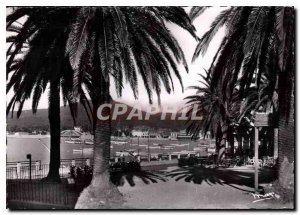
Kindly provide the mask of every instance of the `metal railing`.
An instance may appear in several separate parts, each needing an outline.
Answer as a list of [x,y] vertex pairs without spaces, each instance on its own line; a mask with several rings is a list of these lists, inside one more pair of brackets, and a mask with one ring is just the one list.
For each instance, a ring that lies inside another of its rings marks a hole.
[[[49,171],[49,164],[41,164],[41,160],[36,160],[38,161],[34,161],[31,163],[31,167],[30,169],[30,164],[28,161],[12,162],[7,162],[6,173],[6,179],[39,179],[46,177]],[[90,159],[82,158],[76,158],[72,159],[62,159],[59,171],[61,179],[62,178],[66,178],[69,176],[70,170],[70,166],[79,166],[92,165],[92,161]]]
[[7,201],[8,205],[11,201],[19,201],[26,204],[39,203],[56,206],[58,205],[61,208],[73,208],[76,202],[79,192],[79,191],[70,185],[68,183],[66,178],[70,177],[70,166],[74,165],[79,166],[85,165],[91,161],[81,158],[77,159],[63,159],[60,166],[59,173],[63,183],[52,183],[39,180],[45,178],[49,171],[49,164],[43,164],[39,161],[35,161],[31,163],[31,169],[29,162],[13,162],[7,163],[6,173],[7,197]]
[[39,180],[32,181],[26,180],[7,180],[7,202],[11,201],[11,200],[15,201],[28,202],[40,203],[54,205],[59,205],[64,206],[67,208],[72,208],[76,202],[77,196],[74,192],[68,192],[68,187],[63,183],[46,183]]
[[[28,160],[27,161],[23,161],[11,162],[6,162],[6,167],[15,167],[19,164],[21,164],[23,166],[29,165],[30,163]],[[36,164],[37,163],[42,164],[41,161],[42,160],[35,160],[31,161],[32,164]]]
[[[54,207],[59,206],[59,208],[73,208],[80,193],[85,186],[89,184],[92,174],[93,165],[89,164],[90,168],[86,168],[86,164],[90,162],[85,160],[79,159],[74,160],[66,159],[61,161],[60,171],[61,183],[52,183],[39,180],[47,176],[49,169],[49,164],[40,165],[37,163],[30,168],[29,164],[26,166],[10,167],[6,168],[7,201],[8,205],[14,201],[19,201],[25,204],[33,204],[50,205]],[[128,171],[128,169],[135,170],[141,169],[134,163],[112,163],[110,168],[112,172],[117,171]],[[75,179],[76,183],[69,183],[70,179],[69,178]],[[84,164],[85,168],[82,168]]]
[[[32,180],[36,179],[40,179],[46,177],[49,171],[49,166],[48,164],[45,164],[41,165],[32,165],[31,168],[31,172],[29,166],[14,167],[10,167],[6,168],[6,179],[30,179],[30,175]],[[59,170],[60,176],[61,178],[65,178],[68,177],[69,173],[69,166],[61,166]]]

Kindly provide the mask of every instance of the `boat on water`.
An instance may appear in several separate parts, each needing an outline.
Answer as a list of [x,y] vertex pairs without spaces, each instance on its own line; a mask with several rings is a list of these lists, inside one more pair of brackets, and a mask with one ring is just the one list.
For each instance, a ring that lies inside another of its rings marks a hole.
[[158,146],[149,146],[149,148],[154,149],[160,149],[162,147]]
[[81,138],[82,134],[81,132],[74,130],[64,130],[63,132],[62,130],[60,137],[61,135],[61,139],[62,143],[73,144],[81,144],[82,142]]
[[83,152],[86,153],[93,152],[93,148],[85,148],[81,149],[73,149],[73,153],[79,153]]
[[93,140],[84,140],[84,144],[91,145],[93,145],[94,144]]
[[73,149],[73,153],[82,153],[83,150],[79,149]]
[[[92,145],[94,144],[93,140],[89,140],[75,139],[64,139],[62,142],[69,144],[79,144]],[[123,145],[128,143],[128,141],[111,141],[111,144],[118,145]]]
[[128,143],[128,141],[111,141],[111,144],[119,145],[123,145]]
[[68,140],[64,140],[64,143],[73,144],[82,144],[82,140],[80,139],[70,139]]

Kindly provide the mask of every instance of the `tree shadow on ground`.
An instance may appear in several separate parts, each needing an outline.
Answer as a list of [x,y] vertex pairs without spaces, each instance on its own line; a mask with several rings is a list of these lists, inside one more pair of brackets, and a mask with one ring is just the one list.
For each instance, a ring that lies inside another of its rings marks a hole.
[[127,180],[130,186],[135,186],[135,179],[137,178],[143,181],[145,184],[156,183],[159,181],[167,182],[167,179],[161,176],[159,172],[149,172],[141,170],[139,171],[124,171],[112,172],[110,176],[110,178],[111,182],[117,186],[123,186]]
[[[209,168],[202,166],[194,166],[192,167],[183,167],[172,171],[165,175],[168,177],[174,178],[176,181],[183,180],[187,182],[192,182],[196,184],[201,184],[205,182],[209,185],[213,186],[214,185],[228,185],[234,188],[245,191],[249,191],[236,186],[246,186],[250,188],[254,188],[254,172],[248,172],[229,169],[223,168]],[[276,179],[276,174],[274,169],[269,168],[265,169],[261,169],[259,172],[259,183],[270,183]]]

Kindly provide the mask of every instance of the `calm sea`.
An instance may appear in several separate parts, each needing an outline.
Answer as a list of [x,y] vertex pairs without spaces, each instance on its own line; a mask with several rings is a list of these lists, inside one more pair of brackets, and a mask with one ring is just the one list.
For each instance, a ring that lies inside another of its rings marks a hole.
[[[7,136],[7,162],[26,161],[26,154],[32,154],[32,160],[40,160],[44,164],[49,164],[49,156],[50,140],[49,136],[37,135],[24,135],[20,136]],[[164,139],[154,139],[140,138],[139,140],[136,138],[131,138],[127,143],[121,142],[112,142],[111,149],[111,156],[115,155],[115,153],[119,151],[130,150],[137,152],[139,147],[140,153],[148,153],[148,142],[149,144],[149,150],[151,154],[160,153],[166,153],[182,151],[186,150],[190,151],[197,147],[200,147],[208,142],[210,140],[187,141],[183,141]],[[61,159],[88,158],[92,158],[93,154],[93,145],[79,144],[65,143],[61,143]]]

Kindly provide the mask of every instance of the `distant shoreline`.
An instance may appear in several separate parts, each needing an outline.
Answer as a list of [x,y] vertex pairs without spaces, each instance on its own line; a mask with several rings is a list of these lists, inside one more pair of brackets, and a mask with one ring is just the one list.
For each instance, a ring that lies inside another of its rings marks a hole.
[[7,137],[16,138],[50,138],[50,135],[49,134],[43,135],[39,135],[41,134],[37,135],[28,135],[30,134],[19,135],[11,134],[13,135],[8,134],[10,135],[6,135]]

